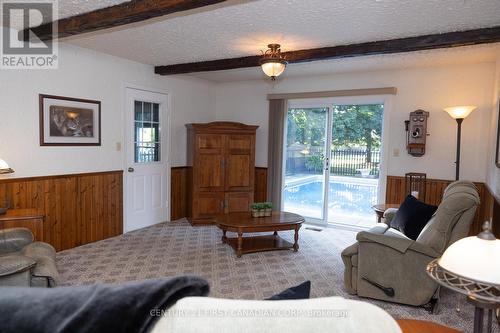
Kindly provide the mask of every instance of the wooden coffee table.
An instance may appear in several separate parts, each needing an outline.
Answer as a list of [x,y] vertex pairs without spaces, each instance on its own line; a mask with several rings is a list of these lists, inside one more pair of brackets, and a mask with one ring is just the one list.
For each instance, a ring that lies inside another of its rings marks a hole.
[[[298,242],[299,234],[299,230],[305,219],[301,216],[296,214],[285,212],[273,212],[271,217],[266,217],[252,218],[250,212],[246,213],[231,213],[219,216],[216,220],[216,225],[223,231],[222,242],[230,245],[235,250],[237,257],[241,257],[242,254],[265,251],[277,250],[292,249],[296,252],[299,248]],[[294,230],[295,232],[293,244],[279,237],[278,231]],[[261,232],[273,232],[273,235],[267,235],[243,237],[243,233],[258,233]],[[237,233],[238,237],[230,238],[226,236],[227,231],[233,232]]]

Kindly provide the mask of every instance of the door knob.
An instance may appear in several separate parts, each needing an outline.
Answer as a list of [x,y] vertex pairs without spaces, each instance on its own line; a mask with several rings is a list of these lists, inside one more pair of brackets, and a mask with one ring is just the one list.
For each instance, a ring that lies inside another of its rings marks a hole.
[[128,170],[128,172],[132,173],[133,172],[136,170],[132,167],[129,167]]

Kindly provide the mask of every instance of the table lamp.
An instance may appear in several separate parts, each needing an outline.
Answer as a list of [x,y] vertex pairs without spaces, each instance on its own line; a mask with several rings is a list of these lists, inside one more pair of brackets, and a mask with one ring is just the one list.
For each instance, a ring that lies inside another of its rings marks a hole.
[[474,327],[474,333],[479,333],[483,332],[483,323],[485,309],[488,313],[487,332],[492,333],[492,325],[493,311],[496,311],[500,306],[500,240],[496,239],[491,230],[489,221],[483,224],[483,231],[476,236],[464,238],[450,245],[441,257],[430,262],[427,267],[427,273],[436,281],[441,285],[460,293],[467,295],[469,301],[475,306]]
[[473,111],[478,107],[475,106],[456,106],[452,107],[443,108],[450,116],[456,120],[457,124],[457,140],[456,165],[456,175],[455,180],[459,180],[460,155],[461,128],[461,125],[464,119]]
[[8,164],[2,159],[0,159],[0,174],[5,174],[12,173],[15,171],[11,168],[10,168]]

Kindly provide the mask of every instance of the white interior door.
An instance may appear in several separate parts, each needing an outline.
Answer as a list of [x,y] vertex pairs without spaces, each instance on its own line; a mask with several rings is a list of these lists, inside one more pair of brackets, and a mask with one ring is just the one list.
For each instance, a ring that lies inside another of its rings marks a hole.
[[145,227],[169,220],[169,174],[170,170],[169,159],[169,111],[167,107],[167,95],[128,88],[126,92],[125,141],[126,162],[125,179],[125,232]]

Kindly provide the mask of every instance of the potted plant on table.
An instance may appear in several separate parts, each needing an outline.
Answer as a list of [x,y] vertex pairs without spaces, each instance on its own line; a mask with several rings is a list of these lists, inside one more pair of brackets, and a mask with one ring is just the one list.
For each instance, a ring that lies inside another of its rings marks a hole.
[[260,217],[271,216],[272,214],[272,203],[268,202],[264,202],[260,203],[254,203],[250,205],[252,217]]

